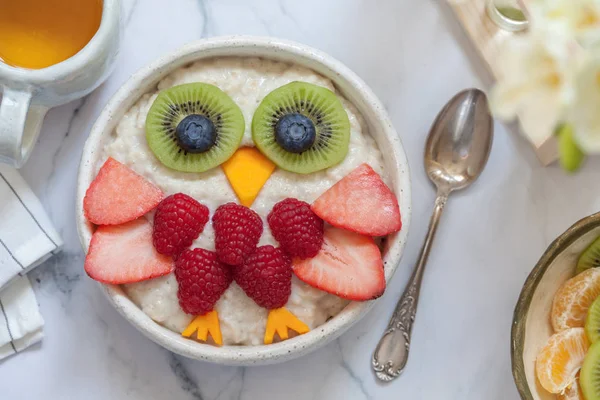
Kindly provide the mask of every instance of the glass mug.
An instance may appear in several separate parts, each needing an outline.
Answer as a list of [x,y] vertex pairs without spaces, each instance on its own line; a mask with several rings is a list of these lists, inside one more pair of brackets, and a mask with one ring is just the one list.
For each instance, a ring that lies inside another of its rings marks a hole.
[[[85,96],[100,85],[109,75],[117,55],[121,34],[121,0],[88,0],[96,1],[102,12],[97,30],[84,47],[75,54],[64,60],[49,66],[38,69],[31,69],[14,66],[0,60],[0,161],[19,168],[26,162],[37,140],[45,114],[51,108]],[[14,54],[23,49],[13,47]]]

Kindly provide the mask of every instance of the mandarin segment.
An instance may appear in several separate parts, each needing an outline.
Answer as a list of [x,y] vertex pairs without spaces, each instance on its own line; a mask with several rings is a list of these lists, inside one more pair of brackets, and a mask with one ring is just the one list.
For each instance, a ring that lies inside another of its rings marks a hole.
[[566,389],[564,393],[558,395],[557,398],[559,400],[585,400],[579,382],[579,377],[577,377],[573,383]]
[[600,294],[600,269],[594,268],[589,269],[565,282],[557,292],[554,298],[551,315],[551,321],[555,332],[559,332],[569,328],[580,327],[584,327],[588,309],[592,303]]
[[536,361],[536,374],[540,383],[548,392],[558,394],[563,392],[575,383],[576,376],[580,369],[589,347],[589,342],[583,328],[571,328],[555,334],[550,337],[546,345],[538,354]]

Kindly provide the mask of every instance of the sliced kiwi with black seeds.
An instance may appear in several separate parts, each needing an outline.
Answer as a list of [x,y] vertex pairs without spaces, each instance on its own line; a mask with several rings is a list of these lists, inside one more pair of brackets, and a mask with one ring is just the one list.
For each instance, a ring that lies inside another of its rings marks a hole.
[[150,148],[157,158],[167,167],[178,171],[189,172],[204,172],[221,164],[230,158],[240,145],[245,128],[245,124],[242,112],[232,99],[216,86],[204,83],[190,83],[169,88],[160,92],[150,108],[146,120],[146,138]]
[[586,334],[590,342],[594,343],[600,340],[600,297],[598,297],[592,304],[589,308],[588,311],[585,324],[585,328]]
[[331,91],[323,87],[303,82],[292,82],[269,93],[262,101],[254,114],[252,124],[252,134],[255,145],[267,157],[282,169],[302,174],[307,174],[328,168],[343,161],[348,151],[350,136],[350,124],[348,116],[339,98]]
[[580,256],[577,263],[576,274],[580,273],[590,268],[600,267],[600,237],[598,237]]
[[580,378],[580,384],[585,400],[600,400],[600,342],[597,342],[591,345],[586,355],[581,369]]

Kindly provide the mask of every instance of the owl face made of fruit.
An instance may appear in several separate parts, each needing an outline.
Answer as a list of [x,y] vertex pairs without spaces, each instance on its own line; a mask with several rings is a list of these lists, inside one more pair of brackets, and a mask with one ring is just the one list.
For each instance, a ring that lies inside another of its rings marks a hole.
[[[349,300],[364,301],[380,297],[385,289],[382,254],[374,239],[401,230],[400,212],[396,197],[368,164],[362,164],[323,193],[311,204],[295,198],[286,198],[276,203],[266,215],[259,215],[251,206],[273,172],[278,168],[297,174],[299,179],[339,164],[347,156],[350,139],[350,122],[342,104],[335,94],[326,88],[302,82],[292,82],[269,93],[255,111],[252,121],[252,137],[255,147],[240,147],[245,128],[242,112],[232,99],[217,87],[202,83],[185,84],[160,91],[146,117],[146,141],[157,159],[168,168],[185,173],[201,173],[220,167],[237,198],[211,210],[199,199],[184,193],[164,194],[159,188],[118,161],[109,157],[88,189],[84,201],[85,218],[97,226],[85,262],[85,269],[89,276],[104,283],[123,284],[144,281],[174,272],[178,285],[178,296],[180,307],[194,318],[181,335],[206,342],[222,345],[219,316],[213,307],[233,281],[259,306],[269,310],[264,336],[264,344],[287,339],[290,330],[302,335],[310,328],[285,307],[291,292],[293,275],[313,287]],[[214,229],[214,250],[193,247],[194,241],[202,235],[207,223]],[[279,246],[258,246],[265,229],[270,231]]]

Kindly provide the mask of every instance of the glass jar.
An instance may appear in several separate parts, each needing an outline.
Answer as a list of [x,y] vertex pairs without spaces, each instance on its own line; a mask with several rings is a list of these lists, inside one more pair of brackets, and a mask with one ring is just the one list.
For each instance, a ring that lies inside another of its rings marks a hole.
[[491,20],[495,22],[502,29],[513,32],[524,31],[528,26],[528,20],[521,0],[487,0],[487,12]]

